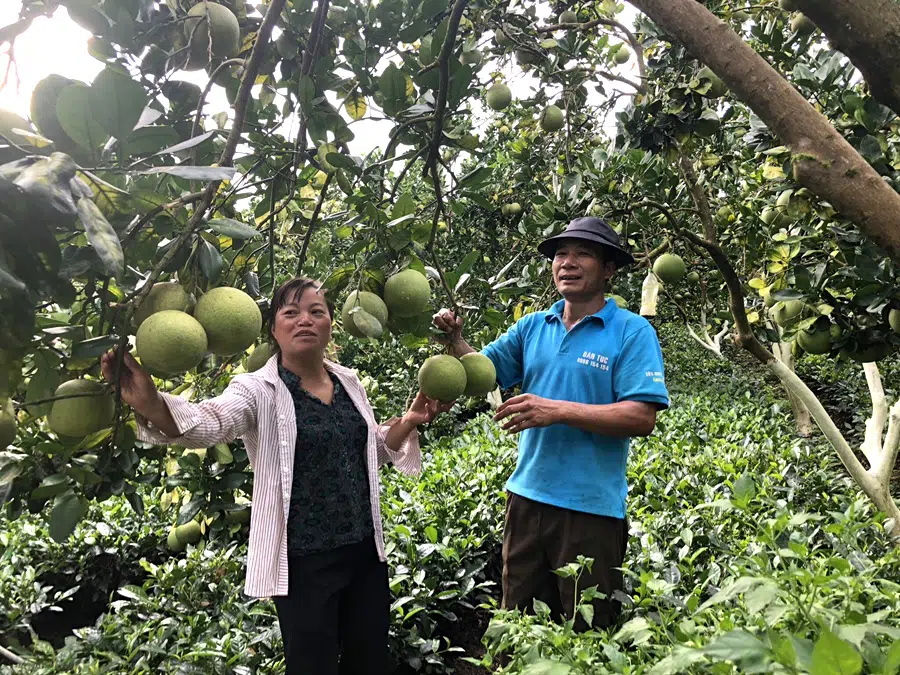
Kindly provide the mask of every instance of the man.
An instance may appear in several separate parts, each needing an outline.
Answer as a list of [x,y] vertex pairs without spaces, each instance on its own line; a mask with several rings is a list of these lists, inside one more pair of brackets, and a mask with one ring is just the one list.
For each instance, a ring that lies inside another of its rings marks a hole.
[[[563,299],[546,311],[528,314],[482,351],[495,365],[499,384],[505,389],[520,385],[522,393],[499,406],[494,420],[503,420],[503,429],[520,434],[517,467],[505,486],[508,492],[503,549],[503,608],[531,609],[535,598],[547,603],[557,616],[573,617],[575,606],[575,579],[559,577],[552,573],[582,555],[594,559],[593,566],[578,579],[578,591],[593,586],[606,597],[594,602],[594,626],[606,627],[615,623],[620,605],[612,595],[623,587],[622,566],[626,549],[626,461],[631,437],[652,434],[658,411],[669,406],[668,393],[664,383],[662,355],[656,333],[647,320],[615,305],[603,295],[616,269],[635,261],[621,246],[617,235],[605,221],[591,216],[572,220],[562,234],[543,241],[537,249],[552,260],[553,281]],[[450,351],[457,356],[474,351],[462,337],[462,320],[445,308],[435,316],[434,324],[445,332]]]

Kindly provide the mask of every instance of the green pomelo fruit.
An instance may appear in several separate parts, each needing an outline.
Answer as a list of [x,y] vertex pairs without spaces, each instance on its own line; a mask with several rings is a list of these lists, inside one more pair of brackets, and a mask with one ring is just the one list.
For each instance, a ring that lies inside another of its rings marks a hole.
[[54,401],[48,419],[48,424],[51,430],[61,437],[81,438],[107,427],[111,424],[115,411],[115,401],[111,392],[106,392],[103,384],[95,380],[75,379],[63,383],[56,390],[54,397],[74,396]]
[[198,542],[202,535],[200,522],[193,520],[179,526],[174,529],[176,539],[182,544],[195,544]]
[[427,278],[418,271],[411,269],[406,269],[388,278],[384,287],[384,301],[390,315],[395,315],[399,317],[410,317],[420,315],[428,305],[431,299],[431,290]]
[[483,55],[479,50],[475,49],[467,51],[463,51],[460,58],[460,62],[464,65],[469,65],[477,68],[477,67],[481,65],[483,61]]
[[520,48],[515,51],[515,57],[518,64],[522,66],[526,66],[535,64],[540,62],[544,59],[541,54],[530,49]]
[[169,532],[167,538],[166,542],[169,549],[175,552],[179,552],[184,551],[185,545],[178,540],[176,533],[176,528],[172,527]]
[[797,333],[797,343],[804,351],[810,354],[824,354],[829,352],[831,348],[831,338],[830,331],[817,331],[813,332],[804,330]]
[[718,98],[726,94],[727,88],[724,82],[710,68],[705,66],[698,73],[698,78],[703,79],[707,79],[711,82],[710,87],[706,94],[707,97],[712,98]]
[[695,271],[691,271],[693,272],[688,273],[686,277],[687,281],[694,284],[699,283],[700,279],[699,273]]
[[430,335],[433,318],[431,312],[426,312],[410,317],[390,316],[388,327],[393,334],[398,335],[402,335],[406,334],[424,338]]
[[148,317],[141,325],[136,334],[136,349],[142,365],[155,373],[167,375],[181,374],[197,366],[208,351],[208,336],[202,325],[193,317],[187,313],[175,310],[163,310]]
[[479,396],[488,394],[496,388],[496,371],[493,363],[488,357],[474,351],[461,357],[460,361],[464,367],[466,376],[466,384],[464,392],[466,396]]
[[626,47],[623,44],[616,52],[614,56],[614,62],[617,64],[622,65],[629,61],[631,55],[631,51]]
[[565,10],[559,15],[558,19],[558,23],[563,24],[574,23],[578,23],[578,18],[577,13],[571,10]]
[[62,90],[76,81],[56,74],[52,74],[37,83],[33,91],[30,106],[30,115],[40,134],[56,143],[62,149],[73,148],[77,145],[65,132],[57,116],[57,101]]
[[900,309],[891,309],[888,316],[888,321],[890,326],[894,332],[900,334]]
[[513,216],[521,214],[522,209],[521,205],[517,202],[512,202],[512,203],[501,205],[501,214],[506,216],[507,215],[511,215]]
[[788,300],[777,303],[772,312],[772,317],[776,324],[782,327],[788,326],[800,317],[804,310],[805,304],[800,300]]
[[455,400],[464,394],[467,382],[466,370],[460,360],[450,355],[437,355],[428,358],[422,365],[418,374],[418,380],[420,389],[428,398],[448,402]]
[[502,47],[510,47],[515,44],[511,38],[501,29],[497,29],[494,33],[494,38],[498,45]]
[[486,102],[489,107],[495,111],[499,111],[508,107],[512,100],[512,94],[510,89],[506,84],[500,83],[496,83],[489,88],[486,94]]
[[726,205],[720,207],[717,211],[717,217],[722,220],[729,221],[734,215],[733,211],[730,206]]
[[666,253],[659,256],[653,264],[653,271],[660,280],[667,284],[676,284],[685,276],[686,270],[685,264],[682,258],[676,254]]
[[604,141],[603,136],[599,135],[593,135],[590,140],[590,145],[593,147],[599,147],[603,145]]
[[808,35],[812,33],[816,30],[816,24],[808,17],[801,13],[797,13],[792,19],[790,23],[791,29],[797,33],[803,35]]
[[275,352],[272,345],[268,343],[262,343],[254,348],[250,355],[247,359],[245,368],[247,372],[255,372],[264,366]]
[[231,524],[239,523],[244,524],[250,522],[251,516],[251,508],[247,507],[229,511],[225,513],[224,519],[226,523]]
[[163,310],[176,310],[190,314],[193,310],[195,304],[193,298],[184,289],[181,285],[175,282],[161,282],[155,284],[134,315],[133,320],[135,327],[139,327],[150,315]]
[[383,300],[376,294],[366,291],[353,291],[347,297],[342,310],[342,323],[345,331],[354,337],[361,338],[368,337],[358,329],[351,315],[352,310],[357,306],[377,320],[384,327],[388,321],[388,309]]
[[565,121],[563,113],[561,109],[555,105],[551,104],[545,108],[540,117],[540,125],[543,130],[547,132],[554,132],[562,129],[565,125]]
[[622,308],[627,308],[628,304],[626,300],[622,296],[614,294],[609,294],[606,296],[608,300],[613,300],[617,306],[617,307]]
[[232,287],[218,287],[209,291],[198,300],[194,312],[194,316],[206,332],[209,350],[220,356],[229,356],[243,352],[259,338],[262,326],[262,316],[258,306],[247,293]]
[[184,23],[184,35],[190,42],[191,58],[205,65],[208,61],[210,51],[214,59],[224,59],[234,56],[239,52],[241,44],[240,26],[237,18],[226,6],[213,2],[203,1],[191,8]]
[[6,403],[0,411],[0,450],[4,449],[8,446],[15,440],[17,427],[15,411],[12,400],[8,398]]

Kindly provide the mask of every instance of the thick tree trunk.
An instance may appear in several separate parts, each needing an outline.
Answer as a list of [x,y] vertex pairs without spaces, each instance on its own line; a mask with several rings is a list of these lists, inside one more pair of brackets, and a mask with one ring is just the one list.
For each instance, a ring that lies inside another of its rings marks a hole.
[[900,262],[900,197],[836,130],[825,117],[818,112],[782,77],[729,27],[695,0],[628,0],[712,69],[768,126],[794,154],[794,179],[830,203],[844,216],[854,221],[863,232],[888,251],[895,260]]
[[900,114],[900,4],[895,0],[796,0],[797,7],[816,23],[825,34],[834,48],[844,53],[863,75],[874,97],[880,102]]

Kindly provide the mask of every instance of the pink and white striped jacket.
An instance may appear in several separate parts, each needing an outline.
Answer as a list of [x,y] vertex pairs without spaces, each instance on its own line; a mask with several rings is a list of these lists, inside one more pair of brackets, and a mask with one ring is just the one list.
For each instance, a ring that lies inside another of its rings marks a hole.
[[[167,437],[142,419],[138,419],[138,438],[145,442],[182,445],[189,448],[204,448],[239,437],[243,439],[254,474],[252,497],[252,508],[245,593],[253,597],[283,596],[288,594],[287,525],[298,423],[291,395],[279,376],[277,358],[273,356],[262,368],[254,372],[236,376],[220,396],[198,403],[168,394],[161,394],[169,409],[181,435],[177,437]],[[399,450],[393,451],[384,444],[387,431],[399,418],[393,418],[381,426],[377,423],[363,387],[353,370],[325,360],[325,368],[337,377],[368,425],[367,462],[372,517],[378,554],[382,561],[385,557],[380,508],[378,467],[389,462],[405,474],[415,475],[421,471],[421,456],[417,432],[410,433]]]

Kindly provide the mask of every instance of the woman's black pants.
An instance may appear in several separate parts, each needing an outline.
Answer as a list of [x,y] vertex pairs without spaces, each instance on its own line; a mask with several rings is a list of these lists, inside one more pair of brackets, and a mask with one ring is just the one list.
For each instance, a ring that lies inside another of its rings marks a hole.
[[365,541],[331,550],[289,558],[289,595],[274,598],[284,645],[287,675],[384,675],[387,669],[390,598],[387,564],[379,561],[373,537]]

